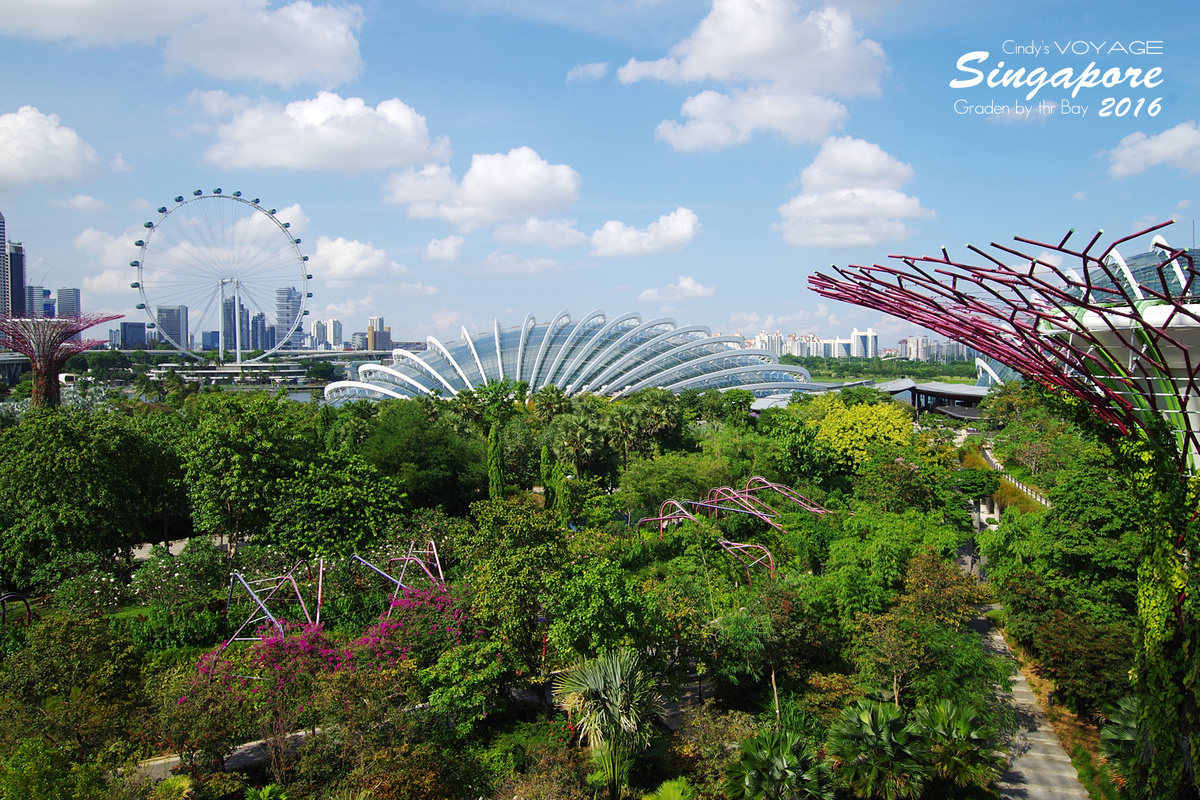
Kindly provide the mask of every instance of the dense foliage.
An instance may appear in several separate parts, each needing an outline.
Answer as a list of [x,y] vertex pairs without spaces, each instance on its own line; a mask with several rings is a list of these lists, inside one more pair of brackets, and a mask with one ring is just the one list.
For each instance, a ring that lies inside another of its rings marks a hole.
[[[748,392],[643,392],[615,401],[505,383],[455,397],[324,406],[261,393],[196,393],[162,404],[108,403],[91,410],[30,413],[0,433],[0,586],[46,597],[32,628],[5,625],[1,669],[0,788],[68,778],[86,791],[152,796],[112,770],[131,759],[174,753],[196,798],[248,796],[246,787],[277,783],[292,797],[589,797],[602,790],[612,797],[965,797],[996,779],[1010,717],[994,691],[1008,684],[1011,665],[986,650],[968,624],[986,595],[954,562],[971,547],[971,501],[996,490],[995,477],[959,462],[965,453],[942,427],[915,433],[910,410],[871,390],[855,389],[752,414]],[[1132,584],[1125,498],[1106,483],[1103,452],[1064,427],[1052,436],[1077,440],[1040,473],[1052,476],[1053,512],[1004,514],[1004,524],[979,538],[1015,632],[1042,656],[1063,697],[1085,712],[1122,698],[1131,644]],[[828,508],[816,514],[770,488],[758,492],[760,515],[688,505],[718,486],[743,488],[756,475]],[[368,567],[396,573],[412,544],[437,547],[444,586],[410,563],[403,592]],[[269,761],[241,777],[220,769],[235,745],[262,739]],[[268,604],[278,625],[262,616],[238,581],[282,588]],[[1046,417],[1022,408],[997,436],[997,444],[1025,441],[1013,425],[1041,425]],[[668,500],[690,510],[691,520],[646,523]],[[158,547],[134,560],[133,546],[190,537],[183,551]],[[245,620],[257,617],[238,642],[221,646]],[[322,616],[313,615],[320,564]]]

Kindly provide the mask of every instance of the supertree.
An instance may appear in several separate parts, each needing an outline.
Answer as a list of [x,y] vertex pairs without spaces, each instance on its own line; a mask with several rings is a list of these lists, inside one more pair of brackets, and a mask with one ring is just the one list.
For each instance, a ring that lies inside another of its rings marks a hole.
[[1190,555],[1196,551],[1196,497],[1191,479],[1200,465],[1200,331],[1200,274],[1191,251],[1171,247],[1158,235],[1150,243],[1150,252],[1126,262],[1116,247],[1160,230],[1167,222],[1098,247],[1102,231],[1077,248],[1069,245],[1073,230],[1055,244],[1017,237],[1015,247],[992,243],[988,251],[969,244],[970,262],[955,260],[944,247],[937,256],[891,256],[888,265],[832,267],[833,275],[818,273],[809,278],[810,287],[822,296],[883,311],[957,340],[1021,372],[1100,425],[1122,465],[1121,474],[1139,497],[1141,545],[1138,572],[1139,649],[1132,676],[1141,702],[1140,724],[1146,735],[1145,797],[1168,797],[1195,794],[1195,753],[1200,752],[1200,633],[1197,578]]
[[49,318],[9,315],[0,315],[0,345],[22,354],[30,359],[33,373],[33,387],[31,402],[33,406],[52,408],[60,404],[59,375],[68,358],[104,343],[104,340],[72,338],[88,328],[119,318],[124,315],[110,315],[93,313]]

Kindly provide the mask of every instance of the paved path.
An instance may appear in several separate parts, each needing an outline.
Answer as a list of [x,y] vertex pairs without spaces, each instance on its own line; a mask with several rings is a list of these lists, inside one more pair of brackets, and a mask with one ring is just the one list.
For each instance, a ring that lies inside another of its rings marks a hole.
[[[1024,674],[1018,670],[1014,676],[1012,691],[1006,696],[1015,711],[1017,730],[1010,749],[1010,765],[995,786],[1000,797],[1016,800],[1088,800],[1089,795],[1078,780],[1076,770],[1058,737],[1041,710]],[[990,650],[1010,659],[1012,655],[1002,635],[986,619],[978,618],[971,624],[983,637]]]

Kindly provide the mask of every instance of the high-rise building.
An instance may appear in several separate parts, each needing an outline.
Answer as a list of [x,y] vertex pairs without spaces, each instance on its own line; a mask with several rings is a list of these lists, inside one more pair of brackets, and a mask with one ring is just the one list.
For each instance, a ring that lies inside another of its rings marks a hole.
[[[25,294],[25,252],[22,244],[18,242],[7,242],[6,257],[7,263],[5,272],[7,277],[5,294],[0,300],[3,304],[3,309],[12,314],[19,315],[26,313]],[[0,241],[4,236],[0,235]]]
[[189,346],[188,306],[184,305],[177,306],[158,306],[156,314],[157,326],[161,333],[170,340],[185,348]]
[[864,331],[860,331],[856,328],[852,330],[851,339],[851,356],[857,358],[875,358],[878,354],[878,336],[871,327]]
[[9,284],[9,271],[7,261],[7,247],[4,216],[0,212],[0,313],[7,313],[11,311],[11,292]]
[[43,317],[44,313],[43,296],[44,298],[44,288],[40,286],[26,286],[24,294],[24,305],[26,312],[29,316],[39,318]]
[[329,327],[329,339],[335,350],[340,350],[344,348],[343,330],[342,323],[337,319],[332,319],[328,321]]
[[146,328],[146,323],[121,322],[120,325],[120,349],[125,350],[143,348],[147,345]]
[[328,326],[326,322],[321,320],[313,320],[311,324],[311,334],[316,348],[320,348],[321,345],[329,342],[328,330]]
[[365,332],[353,332],[350,340],[352,349],[357,350],[363,350],[367,349],[367,338],[368,334]]
[[81,291],[77,288],[61,288],[56,291],[57,307],[57,315],[62,317],[71,316],[79,316],[81,313]]
[[251,317],[250,324],[250,349],[255,350],[269,350],[274,344],[268,344],[266,317],[265,312],[258,312]]
[[303,341],[303,330],[298,324],[289,337],[289,332],[301,314],[303,295],[293,287],[283,287],[276,290],[276,321],[275,325],[276,343],[280,345],[281,349],[301,349]]
[[216,350],[220,345],[220,331],[203,331],[201,334],[201,346],[203,350]]

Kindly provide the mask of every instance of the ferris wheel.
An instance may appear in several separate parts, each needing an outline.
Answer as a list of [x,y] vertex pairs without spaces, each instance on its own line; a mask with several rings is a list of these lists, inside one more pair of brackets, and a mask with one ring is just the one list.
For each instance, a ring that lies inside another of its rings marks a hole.
[[240,191],[224,195],[219,187],[209,194],[197,189],[190,197],[176,196],[173,207],[159,207],[159,220],[145,223],[145,238],[133,243],[140,248],[140,259],[129,263],[137,269],[137,280],[130,285],[141,293],[138,305],[150,319],[148,326],[184,354],[198,359],[201,348],[233,353],[235,362],[260,360],[282,348],[297,345],[295,334],[301,330],[309,297],[308,282],[312,277],[288,222],[278,219],[276,210],[263,208],[257,199],[245,199]]

